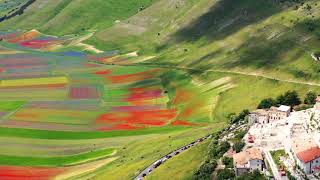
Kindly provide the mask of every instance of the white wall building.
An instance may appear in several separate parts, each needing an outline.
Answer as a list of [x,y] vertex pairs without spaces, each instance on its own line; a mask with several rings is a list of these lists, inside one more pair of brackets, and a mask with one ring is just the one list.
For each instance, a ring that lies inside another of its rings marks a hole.
[[271,122],[283,119],[289,116],[290,115],[291,107],[289,106],[282,105],[279,107],[271,107],[269,111],[268,110],[269,118],[269,122]]
[[316,110],[320,110],[320,96],[318,96],[316,100],[316,105],[315,103],[314,107]]
[[249,118],[249,124],[259,123],[260,124],[267,124],[269,122],[269,118],[268,111],[264,109],[258,109],[250,113]]
[[283,119],[289,116],[290,115],[291,107],[289,106],[282,105],[279,107],[272,107],[269,109],[258,109],[250,113],[249,118],[249,123],[252,124],[254,123],[265,124]]
[[249,148],[251,149],[247,149],[239,153],[233,155],[234,163],[234,168],[237,176],[240,176],[245,173],[250,172],[251,172],[257,169],[261,171],[263,171],[264,167],[264,160],[263,155],[261,150],[257,148]]

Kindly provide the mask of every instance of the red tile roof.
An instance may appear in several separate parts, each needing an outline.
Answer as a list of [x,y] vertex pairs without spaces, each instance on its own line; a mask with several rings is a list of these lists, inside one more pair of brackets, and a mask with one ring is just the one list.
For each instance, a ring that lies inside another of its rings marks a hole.
[[314,147],[309,149],[308,149],[304,151],[298,153],[297,155],[299,159],[305,163],[307,163],[320,157],[320,148],[318,147]]

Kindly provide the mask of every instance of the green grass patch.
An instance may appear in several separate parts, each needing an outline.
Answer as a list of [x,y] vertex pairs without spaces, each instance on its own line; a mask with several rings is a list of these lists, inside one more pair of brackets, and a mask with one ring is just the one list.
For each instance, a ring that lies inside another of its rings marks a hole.
[[120,137],[133,136],[151,134],[163,134],[168,133],[174,131],[179,131],[184,130],[191,129],[191,127],[184,127],[170,126],[166,126],[168,127],[152,128],[148,128],[139,130],[125,131],[98,132],[82,132],[60,131],[37,130],[32,129],[10,128],[8,128],[0,127],[0,137],[19,137],[23,138],[44,139],[68,140],[75,139],[92,139],[105,138]]
[[280,161],[280,157],[288,157],[288,156],[284,150],[279,150],[275,151],[271,151],[270,153],[275,163],[278,167],[282,166],[282,162]]
[[28,166],[52,166],[57,167],[74,165],[83,163],[107,157],[113,154],[116,150],[113,148],[109,148],[107,149],[97,150],[84,153],[67,156],[51,157],[30,157],[26,156],[22,157],[4,155],[0,155],[0,164],[3,165],[7,165]]
[[162,165],[149,175],[145,178],[148,180],[165,179],[170,179],[173,177],[176,179],[192,179],[193,171],[198,168],[201,164],[206,154],[208,144],[211,142],[207,141],[192,148],[182,153],[178,156],[171,159],[169,161]]
[[17,109],[26,103],[27,102],[21,101],[0,101],[0,111],[13,111]]

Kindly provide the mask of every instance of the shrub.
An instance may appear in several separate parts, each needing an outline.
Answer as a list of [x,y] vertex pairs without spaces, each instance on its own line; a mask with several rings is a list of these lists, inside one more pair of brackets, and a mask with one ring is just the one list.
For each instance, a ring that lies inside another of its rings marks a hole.
[[240,141],[245,135],[247,132],[247,131],[242,130],[240,131],[235,132],[235,139]]
[[227,157],[223,157],[222,159],[222,163],[228,168],[232,168],[233,166],[233,158]]
[[224,170],[219,170],[217,174],[217,180],[224,180],[231,179],[235,178],[235,174],[233,170],[227,169],[222,169]]
[[304,103],[310,105],[314,105],[316,102],[317,94],[315,92],[311,91],[309,91],[305,96]]
[[297,92],[295,91],[288,91],[282,95],[278,96],[276,101],[278,105],[287,105],[292,107],[297,105],[301,104],[301,101],[299,97]]
[[244,174],[241,176],[236,179],[238,180],[267,180],[267,178],[262,174],[261,174],[259,170],[255,170],[252,172]]
[[233,146],[233,150],[237,152],[237,153],[241,151],[245,145],[245,142],[241,141],[236,141]]
[[230,117],[230,123],[233,124],[240,122],[245,120],[246,118],[250,113],[251,112],[247,109],[244,110],[237,115],[239,116],[234,115]]
[[198,180],[209,180],[211,179],[211,175],[217,166],[217,162],[216,161],[212,161],[212,162],[205,163],[201,165],[197,171],[196,170],[193,176],[193,179]]
[[263,99],[259,104],[257,108],[260,109],[266,109],[272,107],[270,106],[275,106],[276,105],[276,101],[271,98],[266,98],[268,99]]

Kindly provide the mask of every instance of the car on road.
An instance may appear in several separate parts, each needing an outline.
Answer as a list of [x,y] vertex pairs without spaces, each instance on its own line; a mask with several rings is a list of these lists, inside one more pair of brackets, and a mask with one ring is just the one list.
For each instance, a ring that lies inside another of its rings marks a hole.
[[177,155],[181,152],[178,151],[173,154]]
[[153,171],[152,170],[151,168],[149,169],[148,170],[149,173]]
[[145,177],[146,176],[145,172],[143,175],[142,173],[142,177]]
[[163,161],[160,160],[156,161],[153,165],[154,168],[156,168],[162,164],[162,162]]

